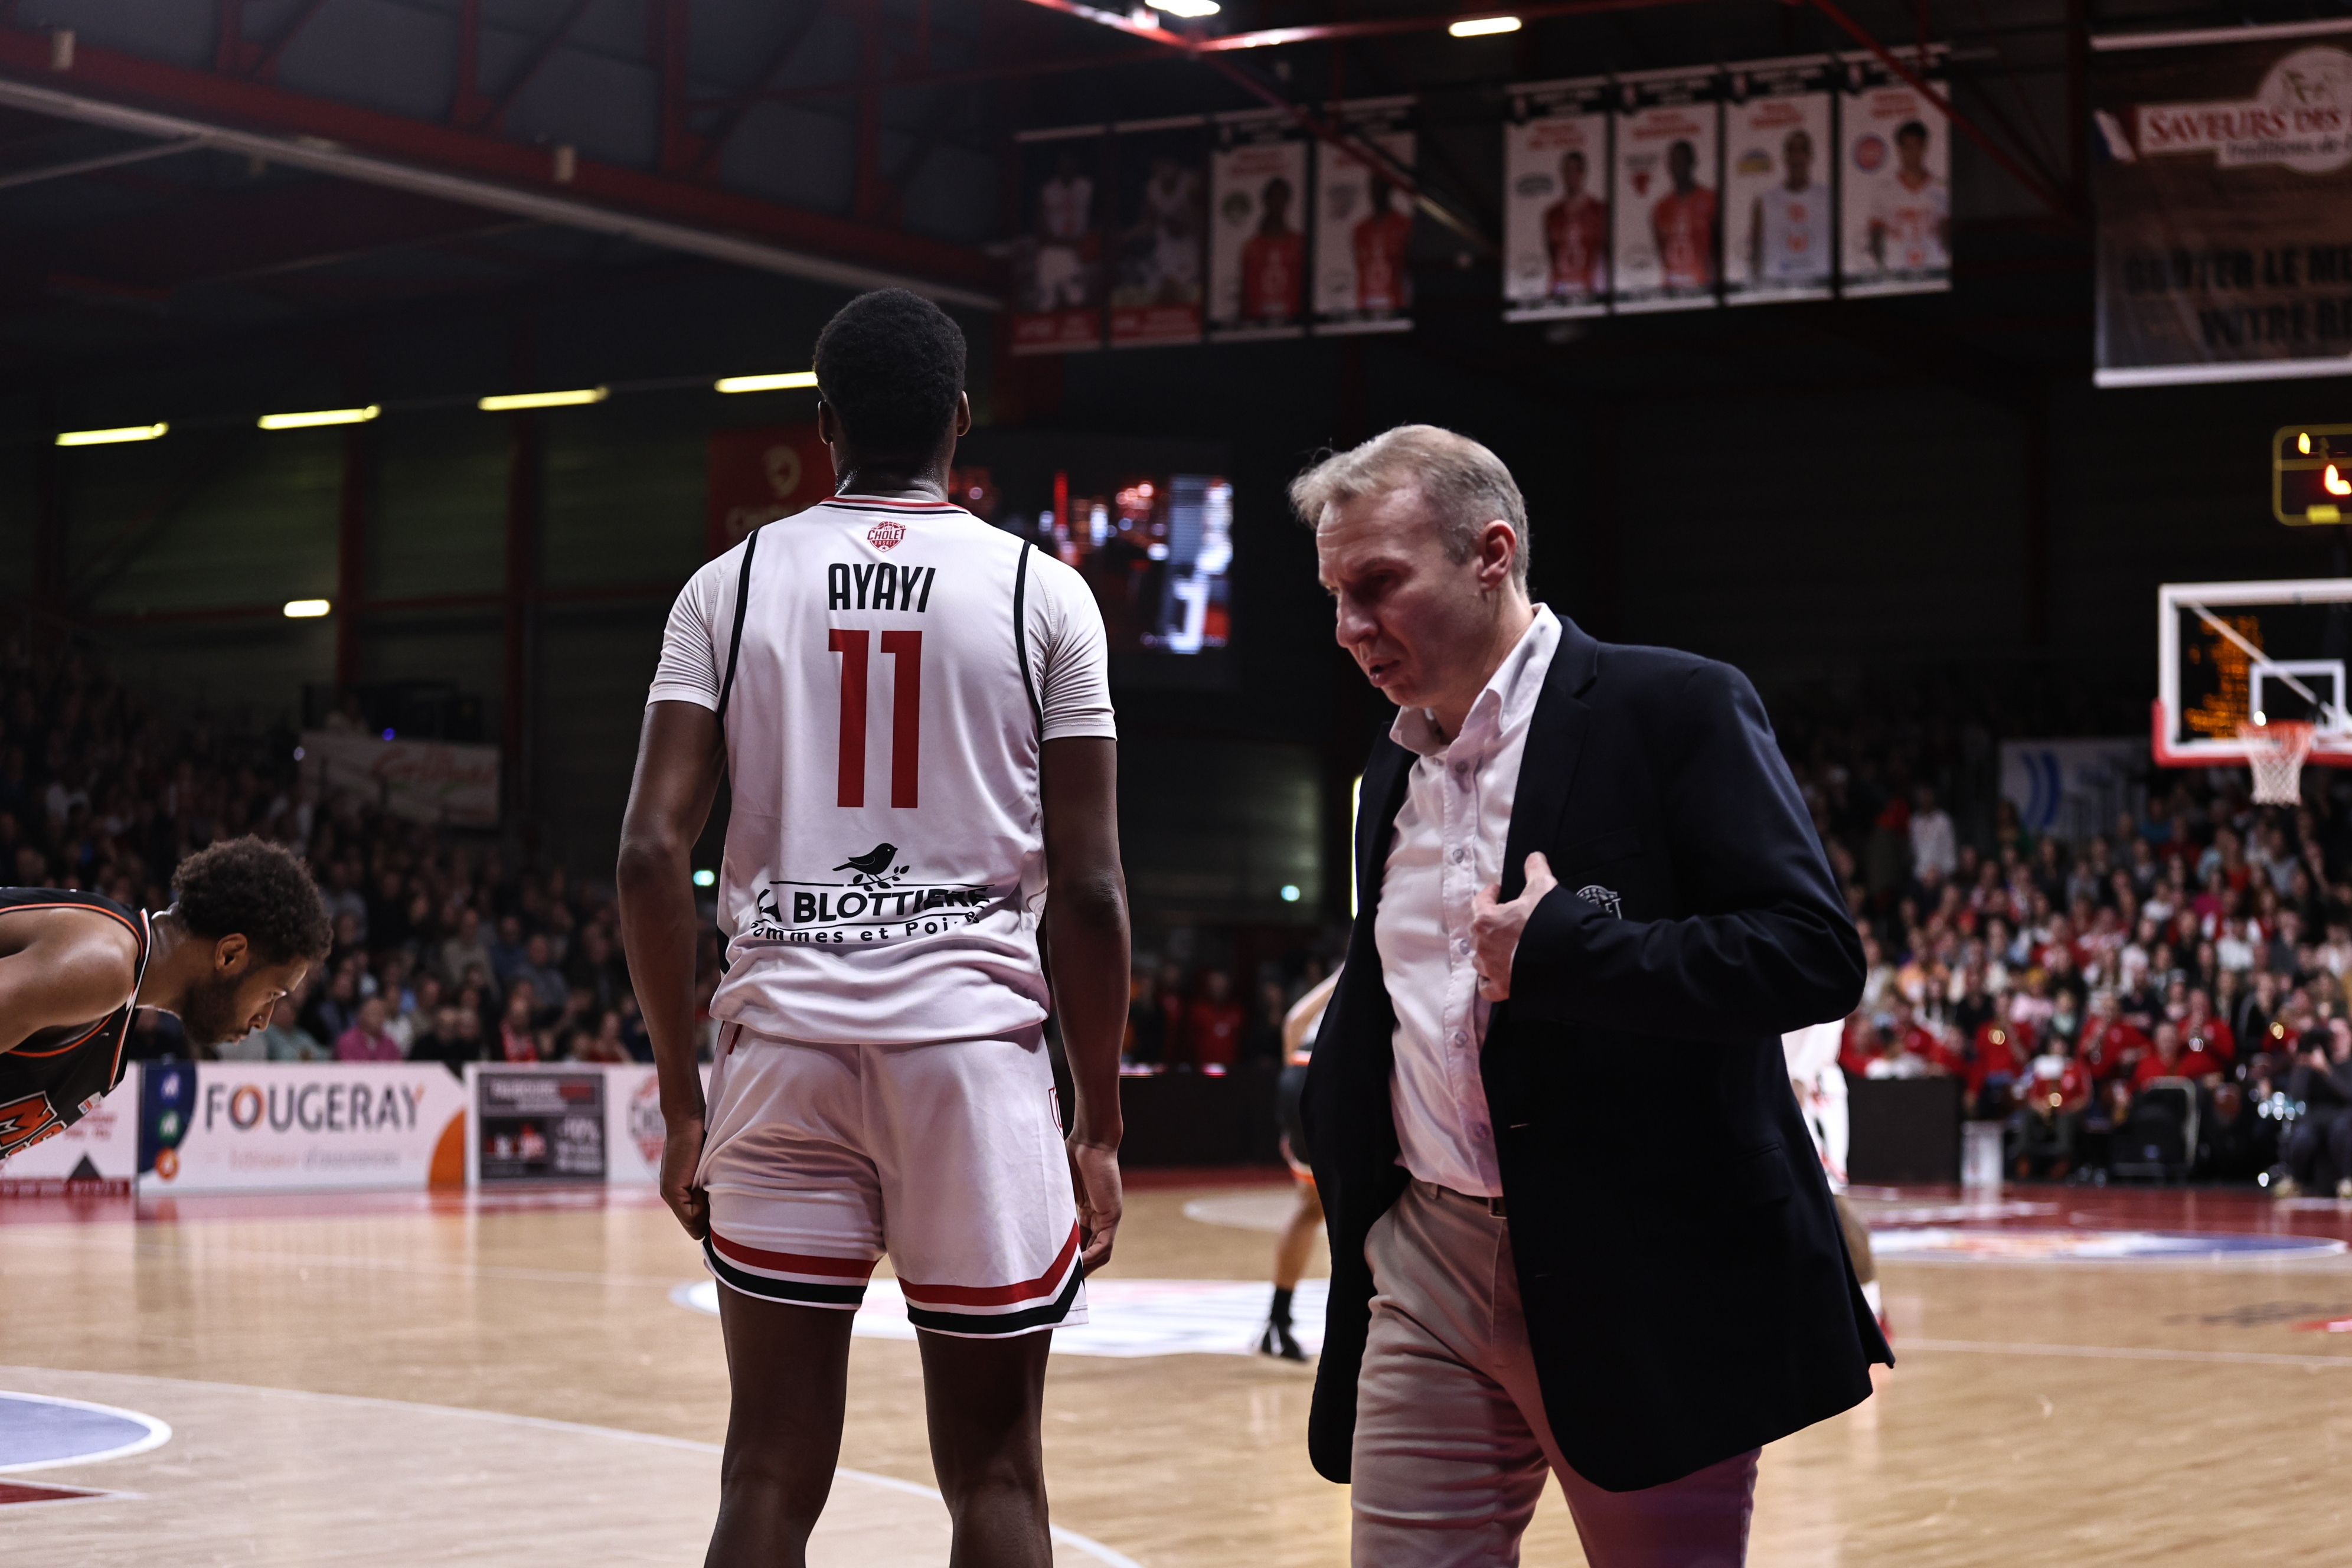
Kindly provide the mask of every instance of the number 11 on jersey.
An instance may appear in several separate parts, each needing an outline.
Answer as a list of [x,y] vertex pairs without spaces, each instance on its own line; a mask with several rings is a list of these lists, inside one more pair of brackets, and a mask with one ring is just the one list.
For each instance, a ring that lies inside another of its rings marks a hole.
[[[868,704],[868,630],[834,628],[828,632],[828,651],[841,656],[837,805],[858,808],[864,805]],[[880,634],[880,651],[895,659],[891,727],[891,807],[917,808],[919,748],[921,631],[890,630]]]

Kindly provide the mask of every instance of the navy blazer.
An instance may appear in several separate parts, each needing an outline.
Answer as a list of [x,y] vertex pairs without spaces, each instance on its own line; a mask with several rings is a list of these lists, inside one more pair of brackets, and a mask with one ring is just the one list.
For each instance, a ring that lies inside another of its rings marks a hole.
[[[1678,1479],[1849,1408],[1870,1394],[1868,1363],[1893,1359],[1858,1289],[1821,1164],[1792,1094],[1780,1035],[1852,1012],[1865,973],[1857,935],[1757,694],[1737,669],[1678,651],[1601,644],[1564,619],[1525,748],[1505,853],[1504,899],[1523,891],[1526,857],[1542,850],[1561,885],[1539,903],[1520,938],[1507,1001],[1494,1008],[1480,1060],[1539,1387],[1559,1451],[1582,1478],[1613,1491]],[[1317,1470],[1347,1481],[1372,1289],[1365,1237],[1407,1185],[1391,1108],[1394,1021],[1373,936],[1382,874],[1414,754],[1383,736],[1363,778],[1356,853],[1360,906],[1341,981],[1320,1028],[1304,1095],[1304,1119],[1331,1240],[1332,1279],[1308,1436]]]

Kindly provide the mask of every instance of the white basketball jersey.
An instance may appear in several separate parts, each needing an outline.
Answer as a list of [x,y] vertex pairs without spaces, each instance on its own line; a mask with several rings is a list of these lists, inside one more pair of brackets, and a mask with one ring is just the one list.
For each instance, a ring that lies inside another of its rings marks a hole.
[[1873,220],[1883,227],[1884,265],[1889,271],[1921,271],[1945,268],[1950,264],[1940,235],[1949,213],[1949,188],[1943,181],[1931,179],[1917,192],[1906,190],[1898,180],[1889,180],[1879,192],[1872,208]]
[[1000,1037],[1037,1025],[1048,1008],[1035,938],[1045,876],[1038,772],[1041,741],[1068,735],[1113,735],[1100,612],[1076,572],[947,504],[843,496],[769,525],[698,572],[675,605],[650,700],[682,700],[718,709],[728,667],[746,549],[752,551],[740,639],[722,714],[732,804],[719,892],[730,963],[710,1011],[763,1034],[814,1042],[887,1044]]
[[1829,194],[1826,187],[1816,185],[1792,192],[1783,184],[1776,184],[1759,195],[1761,220],[1761,265],[1765,280],[1796,281],[1823,279],[1829,275],[1832,235]]

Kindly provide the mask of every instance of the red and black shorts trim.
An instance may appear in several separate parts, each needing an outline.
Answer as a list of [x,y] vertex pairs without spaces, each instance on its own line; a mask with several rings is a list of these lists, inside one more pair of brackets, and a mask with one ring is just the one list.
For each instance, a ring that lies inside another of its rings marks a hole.
[[862,1301],[877,1259],[857,1259],[775,1252],[726,1240],[713,1230],[704,1241],[705,1260],[717,1279],[743,1293],[778,1301],[837,1309],[856,1309]]

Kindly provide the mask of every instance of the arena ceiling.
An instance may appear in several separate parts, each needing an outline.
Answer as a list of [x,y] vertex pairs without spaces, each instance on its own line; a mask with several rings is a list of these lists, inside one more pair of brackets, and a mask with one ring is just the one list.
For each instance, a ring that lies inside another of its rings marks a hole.
[[[476,298],[664,268],[747,268],[850,288],[900,281],[982,309],[996,298],[1008,216],[1003,147],[1019,127],[1282,103],[1310,116],[1332,95],[1421,92],[1435,122],[1494,118],[1505,82],[1934,39],[1952,48],[1955,99],[1985,173],[1977,210],[2027,238],[2015,268],[2079,269],[2085,256],[2079,84],[2088,31],[2296,19],[2310,7],[2271,4],[2260,16],[2164,0],[1554,0],[1517,9],[1528,25],[1507,37],[1452,39],[1446,21],[1500,10],[1373,0],[1234,0],[1195,20],[1041,0],[0,0],[0,363],[26,368],[442,299]],[[1492,174],[1451,152],[1433,135],[1423,193],[1469,266],[1496,226]]]

